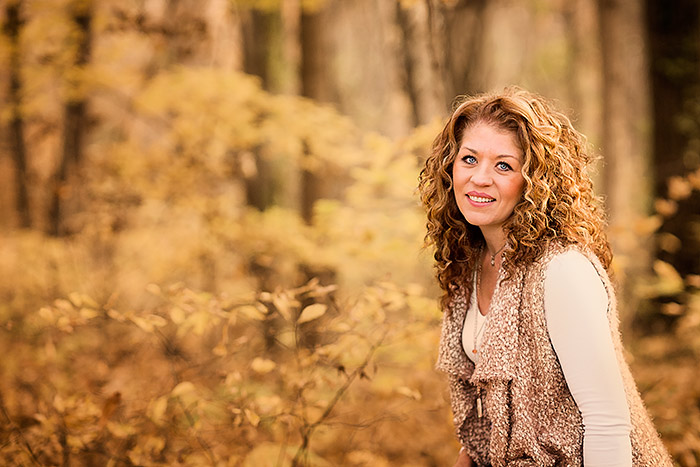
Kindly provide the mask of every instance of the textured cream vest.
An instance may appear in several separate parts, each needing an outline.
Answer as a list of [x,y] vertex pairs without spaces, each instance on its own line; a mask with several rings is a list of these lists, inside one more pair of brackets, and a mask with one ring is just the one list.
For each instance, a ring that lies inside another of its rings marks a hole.
[[[477,365],[468,359],[461,345],[461,334],[469,300],[464,293],[457,294],[444,314],[438,360],[436,368],[448,374],[452,407],[457,434],[462,444],[478,466],[582,466],[583,434],[582,417],[568,388],[547,332],[544,309],[544,283],[547,266],[552,258],[566,249],[552,245],[542,258],[529,266],[518,268],[508,279],[501,268],[482,339],[481,356]],[[581,251],[591,261],[604,283],[608,296],[608,319],[630,409],[632,428],[631,436],[634,466],[657,467],[671,467],[672,462],[649,417],[623,355],[614,290],[604,268],[592,253]],[[483,401],[483,417],[477,415],[477,399],[479,393]]]

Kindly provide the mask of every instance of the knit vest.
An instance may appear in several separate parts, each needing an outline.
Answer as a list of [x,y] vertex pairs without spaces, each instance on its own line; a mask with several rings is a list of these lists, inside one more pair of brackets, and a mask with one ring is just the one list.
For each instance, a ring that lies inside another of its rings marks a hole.
[[[448,374],[452,409],[458,438],[477,466],[509,467],[540,466],[581,466],[583,462],[583,426],[581,414],[569,390],[547,331],[544,307],[544,284],[547,267],[552,258],[570,248],[578,249],[591,261],[602,280],[608,295],[608,320],[630,411],[632,428],[631,437],[634,467],[671,467],[672,462],[644,406],[623,353],[614,290],[605,269],[594,254],[574,246],[564,247],[552,245],[538,261],[516,269],[507,278],[502,267],[493,294],[489,316],[484,328],[479,361],[476,365],[466,356],[461,343],[461,335],[470,299],[464,291],[456,295],[444,313],[437,368]],[[478,394],[483,398],[483,417],[478,417],[476,405]]]

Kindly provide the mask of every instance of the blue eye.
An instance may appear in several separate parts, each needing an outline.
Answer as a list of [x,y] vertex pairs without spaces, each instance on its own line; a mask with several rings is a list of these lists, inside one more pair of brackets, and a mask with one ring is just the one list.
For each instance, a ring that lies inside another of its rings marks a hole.
[[466,155],[461,158],[461,160],[465,163],[471,165],[476,164],[477,162],[476,158],[474,156],[470,155]]
[[511,166],[507,163],[502,161],[497,163],[497,166],[500,170],[507,171],[513,170]]

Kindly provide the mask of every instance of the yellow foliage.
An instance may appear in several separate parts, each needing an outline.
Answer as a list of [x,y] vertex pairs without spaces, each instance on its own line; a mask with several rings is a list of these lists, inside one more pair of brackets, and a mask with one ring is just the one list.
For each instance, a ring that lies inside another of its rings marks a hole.
[[[414,189],[422,160],[442,122],[436,121],[399,140],[364,132],[332,108],[300,97],[265,93],[257,77],[201,65],[157,68],[147,77],[142,70],[153,67],[158,45],[136,30],[103,34],[89,69],[71,70],[72,48],[61,44],[72,34],[64,0],[26,2],[27,28],[22,41],[42,37],[42,47],[28,49],[24,74],[27,99],[22,109],[27,118],[61,117],[61,102],[47,103],[46,95],[74,96],[99,90],[95,113],[115,113],[119,118],[101,123],[91,137],[80,188],[80,210],[65,215],[75,234],[58,240],[35,232],[8,232],[0,243],[0,325],[3,365],[0,369],[0,402],[10,415],[7,442],[0,445],[0,462],[10,465],[59,464],[67,457],[76,464],[201,465],[291,465],[295,457],[301,465],[447,465],[456,451],[444,379],[433,370],[440,321],[428,252],[421,254],[425,221]],[[636,361],[642,389],[671,447],[683,459],[695,458],[698,439],[685,433],[698,431],[696,365],[692,358],[700,353],[700,312],[697,277],[683,277],[668,263],[656,262],[655,277],[642,292],[649,297],[684,297],[666,306],[666,318],[675,319],[678,339],[642,340]],[[636,222],[633,234],[653,234],[698,184],[698,175],[670,180],[668,199],[656,201],[657,215]],[[325,184],[324,197],[313,202],[311,219],[301,218],[302,172],[311,172]],[[247,195],[269,176],[271,196],[262,210],[248,204]],[[110,11],[119,2],[101,4],[95,27],[118,26]],[[279,1],[234,0],[237,7],[279,8]],[[679,251],[678,238],[666,235],[659,244],[666,252]],[[313,9],[321,0],[302,0],[303,8]],[[654,364],[668,355],[678,356],[672,363]],[[670,383],[681,376],[682,388]]]

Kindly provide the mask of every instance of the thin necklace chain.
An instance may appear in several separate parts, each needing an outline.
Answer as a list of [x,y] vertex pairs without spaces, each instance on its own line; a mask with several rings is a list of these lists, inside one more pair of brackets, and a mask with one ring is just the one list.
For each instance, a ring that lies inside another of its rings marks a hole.
[[495,253],[492,254],[486,249],[491,258],[490,259],[490,263],[493,268],[495,265],[495,259],[498,254],[504,249],[507,244],[507,243],[508,242],[504,243],[502,247],[498,249]]

